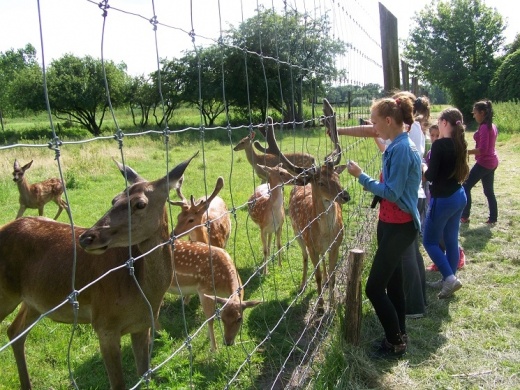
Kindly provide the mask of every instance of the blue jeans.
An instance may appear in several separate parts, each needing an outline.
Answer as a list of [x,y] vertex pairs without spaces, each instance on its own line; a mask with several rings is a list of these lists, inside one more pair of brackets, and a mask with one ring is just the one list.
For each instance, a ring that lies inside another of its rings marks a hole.
[[463,218],[469,218],[471,209],[471,189],[480,181],[482,181],[483,191],[487,199],[489,210],[489,222],[496,222],[498,217],[498,210],[497,201],[494,192],[494,175],[496,168],[492,169],[487,169],[477,163],[471,168],[468,178],[463,185],[467,199],[467,203],[462,215]]
[[[444,279],[451,275],[455,275],[457,270],[459,259],[459,247],[458,242],[460,219],[467,200],[464,189],[462,187],[448,198],[434,198],[430,199],[430,206],[426,216],[424,232],[423,233],[423,244],[428,254],[441,273]],[[446,252],[444,253],[440,246],[441,238],[444,239]]]

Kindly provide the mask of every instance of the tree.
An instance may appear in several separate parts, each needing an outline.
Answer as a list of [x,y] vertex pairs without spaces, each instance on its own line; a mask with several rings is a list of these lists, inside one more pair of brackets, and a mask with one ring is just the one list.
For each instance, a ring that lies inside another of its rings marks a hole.
[[[143,128],[147,126],[151,109],[156,106],[158,93],[156,86],[147,78],[143,75],[131,78],[127,97],[134,125]],[[135,113],[137,108],[137,110],[140,114]],[[137,117],[139,114],[139,120]]]
[[265,119],[267,109],[273,109],[279,112],[285,121],[301,121],[303,117],[303,101],[319,93],[323,97],[324,85],[334,79],[338,73],[335,67],[335,56],[346,53],[346,46],[343,42],[331,39],[329,33],[331,26],[327,14],[315,19],[291,9],[283,15],[279,15],[270,10],[260,10],[257,15],[240,24],[238,28],[231,28],[225,42],[228,47],[225,58],[225,68],[228,73],[225,86],[227,97],[231,96],[233,105],[247,113],[249,109],[260,110],[262,119]]
[[[106,113],[109,107],[105,87],[105,78],[101,61],[88,56],[81,59],[70,54],[67,54],[50,64],[47,76],[50,105],[56,118],[69,120],[80,124],[86,128],[92,135],[97,136],[101,135],[101,127]],[[126,102],[125,96],[129,86],[129,82],[126,72],[126,64],[115,65],[112,61],[105,61],[106,78],[108,83],[111,103],[114,108]]]
[[488,86],[499,64],[495,56],[499,51],[504,41],[503,32],[505,28],[502,17],[497,11],[489,7],[481,0],[451,0],[433,2],[413,17],[415,24],[406,43],[404,54],[411,66],[412,72],[430,83],[445,88],[450,94],[453,104],[459,108],[466,116],[470,114],[473,102],[489,95]]
[[187,52],[178,62],[179,75],[181,84],[179,88],[181,92],[181,99],[185,102],[192,104],[198,108],[203,118],[205,126],[213,126],[217,117],[227,109],[223,96],[222,57],[221,48],[217,45],[213,45],[206,48],[199,48],[195,50]]
[[501,101],[520,100],[520,48],[514,52],[506,56],[493,78],[490,85],[492,92],[491,96],[494,100]]
[[[18,49],[10,49],[4,53],[0,53],[0,114],[8,110],[13,108],[13,103],[16,103],[16,99],[11,97],[10,93],[12,90],[11,85],[19,73],[24,71],[28,68],[32,68],[33,72],[35,67],[39,67],[36,58],[36,49],[31,44],[27,44],[24,48]],[[41,90],[43,85],[41,79],[40,81]]]

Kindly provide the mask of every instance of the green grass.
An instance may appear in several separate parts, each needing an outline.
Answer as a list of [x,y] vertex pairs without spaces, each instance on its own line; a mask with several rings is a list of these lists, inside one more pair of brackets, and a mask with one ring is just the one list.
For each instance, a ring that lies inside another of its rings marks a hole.
[[[244,323],[233,347],[222,347],[222,330],[218,321],[214,324],[219,351],[210,354],[206,327],[199,329],[205,319],[196,297],[184,309],[178,297],[167,294],[160,316],[162,329],[155,339],[152,368],[168,360],[155,372],[149,388],[195,388],[222,389],[239,372],[230,387],[236,389],[269,389],[287,357],[291,354],[282,374],[284,386],[303,370],[302,379],[310,388],[381,389],[443,388],[464,389],[494,388],[511,389],[520,388],[519,321],[517,317],[520,260],[517,240],[520,216],[517,185],[520,144],[520,136],[512,134],[500,134],[498,148],[501,164],[497,172],[496,187],[500,212],[499,223],[492,229],[481,224],[487,217],[480,185],[475,187],[472,224],[460,232],[469,263],[460,273],[464,286],[455,299],[439,302],[431,291],[427,318],[409,321],[410,351],[406,359],[396,364],[380,364],[367,360],[366,352],[373,341],[381,336],[381,328],[367,299],[363,300],[362,341],[359,347],[344,345],[341,334],[341,306],[331,328],[320,327],[318,340],[312,340],[314,328],[318,326],[312,312],[317,298],[313,278],[301,296],[296,295],[301,277],[301,255],[288,220],[284,226],[283,267],[270,263],[270,275],[262,276],[255,273],[263,255],[258,228],[249,220],[244,204],[259,182],[242,152],[232,152],[232,147],[246,132],[242,131],[205,133],[204,143],[196,132],[171,135],[168,149],[159,135],[124,137],[122,150],[126,162],[146,178],[155,179],[166,174],[166,156],[170,168],[199,150],[200,154],[189,166],[183,188],[183,194],[199,196],[211,192],[218,176],[224,176],[225,186],[220,194],[233,212],[233,232],[227,248],[236,264],[245,287],[245,299],[262,299],[264,303],[245,312]],[[114,139],[79,144],[65,144],[61,149],[60,162],[67,185],[75,225],[90,226],[110,207],[112,197],[124,188],[124,182],[111,159],[121,160],[121,150]],[[72,326],[43,320],[31,332],[26,343],[28,366],[34,388],[70,389],[67,353]],[[12,221],[18,209],[18,192],[10,176],[15,157],[22,163],[36,160],[27,174],[31,182],[58,175],[54,152],[45,147],[35,148],[27,146],[0,150],[0,225]],[[345,172],[340,179],[354,199],[342,208],[346,228],[344,250],[359,246],[367,251],[363,280],[371,262],[374,211],[367,208],[371,197]],[[80,389],[106,389],[108,384],[96,337],[90,326],[83,325],[76,328],[71,346],[71,368]],[[330,151],[330,143],[321,128],[277,135],[284,151],[309,151],[321,159]],[[372,141],[341,137],[345,158],[356,161],[373,176],[377,175],[380,161]],[[18,388],[18,376],[11,348],[0,351],[0,390]],[[137,381],[128,336],[122,342],[125,378],[129,387]],[[14,312],[0,324],[0,349],[7,341],[6,330],[14,316]],[[45,207],[45,215],[52,217],[56,211],[54,203]],[[190,349],[184,348],[188,335],[193,336]],[[176,210],[172,207],[169,211],[174,221]],[[25,215],[37,215],[36,210],[28,210]],[[59,220],[68,223],[66,213]],[[468,133],[468,144],[474,144]]]
[[[115,140],[99,140],[87,143],[66,143],[61,148],[60,165],[67,184],[67,194],[75,225],[90,226],[110,207],[112,197],[124,188],[124,180],[111,159],[120,160],[123,151],[125,162],[147,179],[159,178],[167,172],[165,163],[167,155],[170,169],[199,150],[199,155],[186,170],[183,188],[184,195],[201,196],[212,191],[218,176],[224,176],[225,186],[220,195],[234,212],[232,216],[233,231],[227,249],[235,262],[245,287],[245,298],[264,300],[262,304],[245,312],[245,321],[233,347],[223,347],[221,323],[216,322],[215,329],[219,351],[210,354],[206,327],[199,329],[205,320],[198,298],[194,297],[188,306],[183,307],[178,297],[167,294],[160,316],[162,328],[155,340],[152,367],[167,361],[154,375],[150,388],[223,388],[238,373],[231,387],[246,389],[269,383],[277,374],[281,364],[290,353],[300,355],[298,347],[294,353],[296,341],[305,329],[307,318],[317,299],[313,277],[302,295],[297,295],[302,273],[301,252],[295,241],[289,221],[284,226],[283,241],[288,244],[282,251],[283,265],[280,269],[273,261],[268,276],[258,274],[262,253],[259,228],[249,219],[245,203],[259,183],[242,151],[232,153],[232,148],[246,131],[233,132],[230,137],[224,129],[225,136],[215,135],[213,139],[201,140],[198,134],[173,134],[167,147],[160,136],[124,137],[122,151]],[[34,388],[69,388],[69,373],[67,367],[67,353],[72,327],[45,319],[31,331],[26,344],[28,366]],[[5,224],[13,219],[18,209],[18,192],[11,175],[14,158],[22,164],[34,159],[33,165],[26,174],[30,183],[60,175],[54,153],[46,147],[25,146],[0,150],[0,170],[5,173],[0,177],[0,223]],[[75,331],[71,346],[71,366],[76,382],[81,389],[107,388],[107,380],[96,337],[90,326],[78,326]],[[323,129],[299,130],[294,137],[291,131],[277,135],[283,151],[309,151],[321,160],[331,151],[330,142]],[[353,201],[342,209],[349,234],[344,241],[346,245],[356,239],[356,229],[367,221],[355,215],[370,199],[346,172],[340,180],[351,192]],[[351,140],[344,138],[345,159],[354,159],[363,165],[376,158],[370,169],[373,174],[377,173],[379,157],[372,140]],[[0,389],[17,388],[18,376],[11,349],[0,352]],[[128,337],[124,337],[122,343],[125,377],[129,386],[137,381]],[[0,347],[8,342],[6,330],[16,313],[12,313],[0,324]],[[51,217],[55,214],[56,206],[48,203],[44,214]],[[169,211],[173,221],[178,210],[172,206]],[[37,210],[27,210],[25,216],[37,216]],[[188,337],[192,338],[189,349],[184,347]],[[62,214],[59,221],[68,222],[66,214]],[[289,362],[288,368],[292,369],[295,363]]]

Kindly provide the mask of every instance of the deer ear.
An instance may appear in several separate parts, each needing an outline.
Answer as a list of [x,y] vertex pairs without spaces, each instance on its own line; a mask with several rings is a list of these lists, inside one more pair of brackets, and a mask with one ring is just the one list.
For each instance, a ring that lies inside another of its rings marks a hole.
[[15,159],[13,166],[14,171],[15,170],[20,169],[20,166],[17,160]]
[[25,171],[30,168],[33,162],[33,160],[32,160],[21,168],[23,169],[21,170]]
[[136,171],[127,165],[124,165],[117,161],[117,160],[113,159],[113,160],[116,164],[122,175],[127,178],[127,179],[131,184],[139,182],[145,181]]
[[186,160],[182,162],[172,169],[168,174],[168,175],[163,178],[165,181],[167,177],[168,179],[168,184],[170,189],[177,187],[178,183],[183,177],[184,172],[187,167],[192,160],[194,158],[198,155],[199,151],[197,151],[193,156]]
[[241,306],[243,310],[249,308],[254,307],[264,302],[260,301],[256,301],[256,300],[254,301],[243,301],[241,302]]
[[347,167],[347,165],[339,165],[334,167],[334,170],[337,174],[341,174]]

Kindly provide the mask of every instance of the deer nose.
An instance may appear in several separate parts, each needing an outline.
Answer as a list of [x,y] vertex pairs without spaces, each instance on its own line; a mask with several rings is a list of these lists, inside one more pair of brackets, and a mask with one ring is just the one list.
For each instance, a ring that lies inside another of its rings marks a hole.
[[94,239],[93,235],[89,234],[81,234],[79,238],[79,242],[81,246],[82,247],[84,248],[92,243]]
[[344,203],[349,202],[351,198],[350,197],[349,193],[347,191],[343,191],[341,197],[344,202]]

